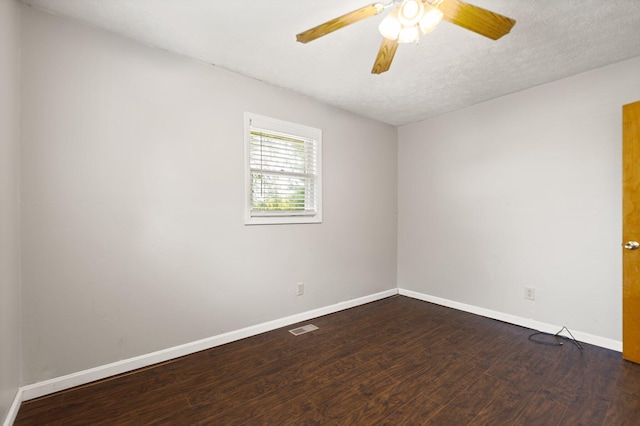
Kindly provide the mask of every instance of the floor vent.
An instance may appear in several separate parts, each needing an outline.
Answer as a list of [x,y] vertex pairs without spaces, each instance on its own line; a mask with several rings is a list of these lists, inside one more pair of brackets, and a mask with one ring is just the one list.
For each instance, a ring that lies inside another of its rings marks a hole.
[[288,331],[291,333],[296,336],[310,332],[318,329],[319,328],[311,324],[302,327],[296,328]]

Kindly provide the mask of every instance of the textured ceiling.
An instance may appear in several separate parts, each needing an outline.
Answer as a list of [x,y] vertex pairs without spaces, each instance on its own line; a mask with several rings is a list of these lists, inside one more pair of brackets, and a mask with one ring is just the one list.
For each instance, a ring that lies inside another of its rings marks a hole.
[[307,44],[296,43],[296,33],[373,2],[368,0],[23,0],[27,4],[62,15],[66,15],[144,43],[184,55],[281,87],[286,88],[349,111],[395,125],[410,123],[622,60],[640,55],[640,0],[526,0],[512,1],[490,0],[468,0],[473,4],[513,18],[518,22],[510,33],[496,42],[445,22],[417,44],[400,44],[390,71],[380,75],[371,75],[370,71],[381,41],[377,26],[386,12],[355,24]]

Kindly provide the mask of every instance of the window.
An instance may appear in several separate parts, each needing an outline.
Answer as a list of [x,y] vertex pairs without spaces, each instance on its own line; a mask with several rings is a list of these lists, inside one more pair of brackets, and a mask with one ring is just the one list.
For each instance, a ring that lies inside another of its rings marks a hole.
[[322,151],[321,130],[254,114],[245,113],[245,165],[246,193],[245,224],[318,223],[322,221],[322,201],[321,156]]

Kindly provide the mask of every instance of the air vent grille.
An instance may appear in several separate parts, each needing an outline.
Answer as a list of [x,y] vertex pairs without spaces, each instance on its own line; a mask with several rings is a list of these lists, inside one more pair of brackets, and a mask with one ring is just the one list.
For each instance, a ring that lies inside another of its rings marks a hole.
[[296,336],[310,332],[318,329],[319,328],[311,324],[302,327],[296,328],[288,331],[291,333]]

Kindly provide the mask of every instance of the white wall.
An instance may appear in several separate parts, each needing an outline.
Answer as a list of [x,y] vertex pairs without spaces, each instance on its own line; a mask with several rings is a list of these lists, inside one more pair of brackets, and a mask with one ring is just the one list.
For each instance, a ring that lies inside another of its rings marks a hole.
[[[399,172],[398,287],[424,294],[549,324],[565,325],[572,330],[621,341],[621,141],[622,105],[640,99],[640,57],[404,127],[399,128]],[[536,288],[536,302],[524,301],[524,286]]]
[[19,139],[20,135],[19,108],[19,60],[20,10],[15,0],[0,0],[0,421],[6,417],[20,384],[20,223],[19,190]]
[[[23,66],[22,89],[23,151],[22,157],[23,319],[24,384],[40,381],[396,287],[396,205],[379,200],[396,200],[397,129],[314,102],[307,98],[191,60],[131,42],[108,33],[26,7],[23,11]],[[317,225],[243,226],[243,114],[244,110],[323,129],[324,141],[324,223]],[[305,282],[305,296],[295,297],[295,283]]]

